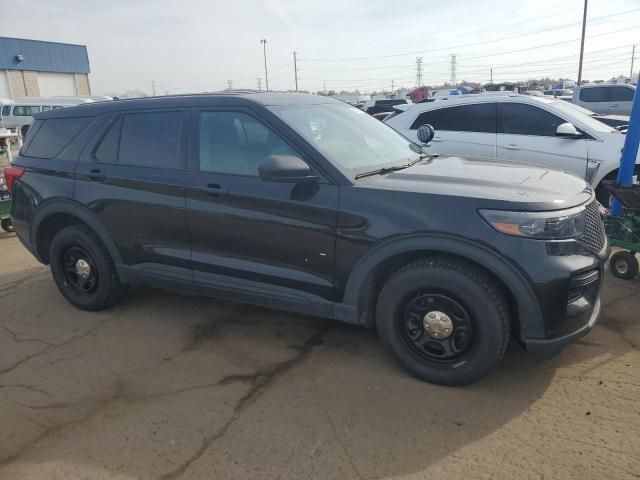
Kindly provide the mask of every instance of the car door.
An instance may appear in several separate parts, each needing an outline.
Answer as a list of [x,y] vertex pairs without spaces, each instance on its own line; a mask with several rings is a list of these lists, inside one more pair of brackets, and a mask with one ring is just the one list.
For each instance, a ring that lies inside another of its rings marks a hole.
[[608,114],[610,102],[609,101],[606,87],[596,86],[591,87],[581,87],[578,96],[578,105],[597,113],[604,114]]
[[443,107],[421,113],[409,128],[409,138],[414,141],[419,142],[417,135],[417,130],[421,125],[429,124],[435,128],[435,134],[431,143],[426,149],[431,152],[446,155],[458,155],[470,157],[496,159],[496,104],[492,101],[483,103]]
[[559,125],[567,122],[563,118],[535,105],[512,102],[499,102],[498,107],[498,133],[497,137],[498,151],[498,159],[502,160],[537,165],[567,171],[584,178],[586,173],[587,163],[587,138],[569,138],[556,136],[556,130]]
[[186,169],[186,114],[180,109],[135,111],[109,115],[102,129],[84,150],[76,170],[75,200],[89,208],[114,242],[125,265],[133,273],[145,273],[167,277],[192,283],[192,273],[190,266],[190,244],[187,227],[184,192],[184,181]]
[[626,115],[630,115],[635,91],[636,90],[629,86],[624,86],[612,86],[607,89],[609,104],[608,114]]
[[320,175],[316,183],[284,183],[261,180],[257,166],[269,155],[295,155],[310,164],[309,159],[288,141],[279,129],[250,109],[213,109],[193,110],[194,129],[187,182],[186,197],[189,229],[192,242],[192,258],[195,282],[211,292],[224,291],[225,297],[278,307],[328,314],[333,296],[335,244],[339,187]]

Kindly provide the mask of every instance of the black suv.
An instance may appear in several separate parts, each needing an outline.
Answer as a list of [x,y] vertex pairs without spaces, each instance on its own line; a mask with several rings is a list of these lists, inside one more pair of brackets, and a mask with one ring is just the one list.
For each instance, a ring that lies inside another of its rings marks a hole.
[[129,284],[146,284],[203,294],[376,327],[383,343],[412,374],[432,382],[454,385],[471,383],[488,373],[500,360],[512,335],[528,350],[554,351],[592,329],[600,311],[599,294],[608,247],[598,206],[591,188],[576,176],[541,168],[451,157],[438,159],[367,114],[340,101],[310,95],[275,93],[231,93],[141,99],[96,103],[38,114],[19,156],[5,174],[13,194],[12,216],[19,239],[42,262],[49,265],[58,288],[71,303],[85,310],[98,310],[116,304]]

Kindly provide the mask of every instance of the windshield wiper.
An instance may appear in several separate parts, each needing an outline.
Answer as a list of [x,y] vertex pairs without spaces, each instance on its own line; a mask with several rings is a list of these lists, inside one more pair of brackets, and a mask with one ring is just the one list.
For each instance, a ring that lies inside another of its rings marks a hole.
[[356,175],[355,178],[356,180],[362,178],[377,175],[381,175],[392,172],[408,168],[418,163],[428,157],[429,155],[425,154],[421,154],[418,158],[404,165],[385,167],[366,172],[361,173]]

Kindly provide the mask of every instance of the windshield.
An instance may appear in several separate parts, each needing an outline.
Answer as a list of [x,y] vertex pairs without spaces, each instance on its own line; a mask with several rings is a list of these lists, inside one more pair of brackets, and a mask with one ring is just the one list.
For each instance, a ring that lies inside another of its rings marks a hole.
[[423,152],[421,148],[378,120],[358,109],[345,104],[327,105],[275,106],[269,108],[313,145],[337,167],[349,177],[353,177],[359,173],[388,166],[405,164]]
[[553,102],[553,106],[562,112],[571,115],[591,129],[601,132],[617,132],[614,128],[600,121],[593,117],[594,112],[571,103],[560,100]]

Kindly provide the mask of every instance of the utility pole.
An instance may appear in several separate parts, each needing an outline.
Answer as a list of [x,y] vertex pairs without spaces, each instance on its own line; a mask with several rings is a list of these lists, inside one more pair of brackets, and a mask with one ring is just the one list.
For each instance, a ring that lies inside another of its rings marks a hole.
[[227,80],[228,90],[232,90],[233,88],[233,80]]
[[267,40],[265,39],[261,39],[260,41],[263,45],[264,66],[265,74],[265,80],[266,90],[269,91],[268,76],[267,67],[266,48]]
[[634,67],[635,49],[635,43],[632,47],[631,67],[630,72],[629,79],[630,77],[630,83],[634,82],[633,81],[633,71]]
[[423,57],[416,57],[416,86],[419,87],[423,85],[422,67],[423,63]]
[[457,55],[455,54],[451,54],[450,59],[450,82],[453,87],[457,84]]
[[323,91],[326,96],[327,89],[326,91],[326,82],[327,81],[323,82]]
[[577,85],[580,86],[582,79],[582,72],[583,60],[584,48],[585,34],[586,26],[587,10],[588,0],[584,0],[584,8],[583,15],[582,32],[581,43],[579,61],[579,67]]
[[490,71],[490,83],[493,83],[493,70],[491,66]]
[[156,83],[153,79],[151,82],[152,84],[152,88],[153,96],[156,96]]
[[298,89],[298,82],[297,63],[297,52],[293,51],[294,66],[295,86],[295,90],[297,93]]
[[391,91],[393,94],[394,90],[394,79],[392,79],[391,84]]
[[262,80],[259,76],[257,79],[257,90],[260,91],[262,90]]

